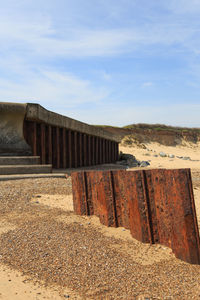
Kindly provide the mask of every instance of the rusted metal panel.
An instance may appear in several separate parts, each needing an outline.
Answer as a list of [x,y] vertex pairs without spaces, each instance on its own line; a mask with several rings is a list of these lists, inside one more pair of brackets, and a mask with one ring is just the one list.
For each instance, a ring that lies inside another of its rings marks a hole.
[[106,150],[105,139],[102,139],[102,163],[104,164],[106,161]]
[[116,144],[116,162],[119,158],[119,144],[118,143],[114,143]]
[[123,170],[109,171],[95,171],[76,173],[72,174],[73,191],[75,206],[75,212],[81,214],[94,214],[98,216],[102,224],[109,226],[122,226],[130,230],[133,237],[145,243],[159,243],[171,247],[177,258],[181,259],[189,263],[200,264],[200,249],[199,234],[195,209],[190,169],[167,170],[162,168],[157,170],[143,170],[127,172]]
[[193,263],[200,262],[199,237],[192,188],[192,183],[189,169],[167,170],[151,170],[145,171],[147,188],[149,192],[149,204],[151,216],[154,239],[154,243],[159,243],[170,247],[178,258]]
[[41,153],[41,163],[44,164],[45,164],[46,153],[45,149],[46,151],[45,142],[45,124],[41,123],[43,124],[40,124],[41,132],[41,137],[40,135],[41,139],[40,141]]
[[91,136],[88,135],[87,137],[88,141],[88,150],[87,148],[88,152],[88,165],[89,167],[92,163],[91,156],[92,153],[91,148]]
[[122,226],[130,230],[133,237],[145,243],[152,242],[151,236],[151,232],[149,224],[148,207],[143,173],[142,171],[132,172],[128,172],[121,170],[111,172],[113,177],[114,193],[116,208],[117,218],[119,226]]
[[102,164],[102,139],[100,138],[98,138],[98,142],[99,148],[98,152],[99,160],[99,164]]
[[92,165],[95,165],[95,137],[93,136],[91,136],[91,159]]
[[55,141],[56,145],[56,168],[60,168],[60,132],[59,127],[56,127],[56,137]]
[[71,168],[72,166],[72,134],[71,130],[68,130],[68,136],[67,134],[68,140],[67,138],[68,142],[67,145],[68,149],[67,154],[68,152],[68,167]]
[[66,168],[67,164],[67,153],[66,138],[66,130],[64,127],[62,130],[62,157],[63,155],[62,160],[62,168]]
[[32,145],[33,149],[32,147],[33,151],[33,156],[37,156],[37,123],[35,122],[33,122],[33,147]]
[[90,172],[85,172],[87,179],[87,187],[88,193],[94,212],[95,215],[99,216],[100,220],[100,221],[103,225],[116,227],[118,225],[116,224],[115,207],[113,193],[113,184],[111,174],[111,172],[103,171],[95,172],[97,171],[88,171]]
[[83,135],[80,131],[79,136],[79,166],[82,167],[83,165]]
[[77,168],[78,164],[78,145],[77,132],[74,132],[74,167]]
[[95,144],[95,152],[96,156],[95,163],[96,165],[100,164],[100,155],[99,151],[100,145],[100,141],[98,137],[96,137],[95,140],[96,141]]
[[129,188],[126,178],[126,171],[122,170],[122,172],[118,171],[111,173],[113,177],[113,194],[115,199],[116,213],[117,221],[117,225],[121,227],[125,227],[127,229],[131,228],[130,227],[130,223],[129,221],[130,217],[129,208],[129,203],[127,195],[127,191]]
[[114,162],[114,155],[113,146],[113,142],[111,140],[111,162]]
[[87,137],[85,133],[83,136],[83,165],[86,166],[87,164]]
[[113,142],[113,156],[115,162],[116,160],[116,144],[117,143]]
[[90,215],[90,213],[88,209],[88,200],[87,189],[87,185],[85,182],[85,173],[83,172],[74,172],[72,178],[73,176],[73,204],[76,214],[81,215]]
[[51,164],[52,164],[52,129],[51,125],[48,125],[47,133],[48,141],[48,163]]
[[105,163],[108,163],[108,142],[109,141],[105,140]]
[[144,181],[143,173],[142,171],[138,171],[136,172],[132,172],[131,176],[127,173],[126,179],[129,184],[129,190],[127,190],[127,191],[129,198],[130,220],[129,219],[130,225],[130,229],[132,236],[141,241],[147,243],[149,242],[152,243],[150,226],[149,224],[148,207],[146,191]]
[[[53,164],[53,168],[69,168],[83,166],[93,165],[112,162],[116,161],[116,151],[117,143],[107,139],[85,134],[79,131],[75,132],[63,127],[53,126],[47,123],[36,122],[32,120],[25,119],[23,127],[24,138],[32,150],[32,155],[41,157],[41,163],[46,163]],[[77,137],[77,143],[75,142]]]
[[108,141],[108,163],[110,163],[112,159],[111,156],[111,141]]
[[117,161],[116,160],[116,155],[115,146],[115,142],[113,142],[113,162]]
[[94,135],[92,138],[92,165],[95,165],[96,163],[96,141]]

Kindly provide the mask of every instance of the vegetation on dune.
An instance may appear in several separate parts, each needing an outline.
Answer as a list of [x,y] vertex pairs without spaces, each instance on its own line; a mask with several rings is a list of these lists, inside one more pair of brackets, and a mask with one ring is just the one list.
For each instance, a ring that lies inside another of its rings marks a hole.
[[109,125],[97,125],[97,127],[100,127],[109,132],[121,138],[121,143],[125,145],[133,145],[143,146],[143,144],[153,142],[157,142],[161,144],[170,146],[175,145],[185,144],[185,142],[196,143],[200,141],[200,128],[193,128],[173,126],[161,124],[150,124],[140,123],[138,124],[133,124],[122,127],[113,126]]
[[140,123],[138,124],[133,124],[125,126],[122,128],[129,129],[144,129],[148,130],[149,129],[158,131],[165,130],[170,131],[193,132],[200,132],[200,128],[195,128],[183,127],[173,126],[161,124],[152,124]]
[[121,127],[117,126],[107,125],[95,125],[96,127],[100,127],[106,129],[106,128],[120,129],[127,130],[143,130],[160,131],[166,131],[181,132],[185,133],[187,132],[192,133],[192,132],[196,133],[200,133],[200,128],[194,128],[175,126],[160,124],[153,124],[139,123],[137,124],[132,124]]

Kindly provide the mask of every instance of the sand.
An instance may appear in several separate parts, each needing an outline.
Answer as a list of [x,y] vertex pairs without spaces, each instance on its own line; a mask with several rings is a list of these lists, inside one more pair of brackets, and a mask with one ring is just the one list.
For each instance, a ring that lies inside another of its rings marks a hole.
[[[189,144],[186,146],[182,146],[170,147],[158,144],[159,143],[150,143],[146,145],[148,149],[143,149],[136,147],[125,147],[121,146],[120,149],[123,153],[133,154],[138,160],[143,161],[150,161],[150,168],[190,168],[194,170],[196,169],[200,169],[200,145],[193,147]],[[158,153],[163,152],[167,155],[173,154],[175,157],[173,158],[165,157],[161,157]],[[176,157],[191,157],[191,160],[184,160]],[[155,155],[159,155],[156,158]]]
[[[200,266],[190,265],[175,258],[170,248],[159,245],[143,244],[132,238],[129,231],[122,228],[111,228],[101,225],[97,217],[76,216],[73,212],[71,181],[70,176],[68,179],[58,178],[28,179],[0,182],[0,299],[18,299],[22,300],[29,299],[143,299],[200,299]],[[186,161],[176,158],[172,160],[168,157],[153,157],[161,151],[178,156],[189,156],[193,160],[198,160],[198,153],[200,148],[184,147],[166,147],[154,144],[147,145],[149,150],[125,147],[119,147],[123,152],[134,154],[138,160],[150,160],[150,168],[174,168],[191,167],[192,171],[194,191],[198,221],[200,228],[200,161]]]

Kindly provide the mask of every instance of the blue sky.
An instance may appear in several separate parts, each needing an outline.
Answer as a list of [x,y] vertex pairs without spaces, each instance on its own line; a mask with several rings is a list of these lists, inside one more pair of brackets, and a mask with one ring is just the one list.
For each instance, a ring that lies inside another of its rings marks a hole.
[[17,0],[1,1],[0,24],[0,101],[13,102],[37,102],[46,108],[90,124],[105,124],[121,126],[134,123],[158,123],[183,126],[200,127],[200,0],[194,0],[86,0]]

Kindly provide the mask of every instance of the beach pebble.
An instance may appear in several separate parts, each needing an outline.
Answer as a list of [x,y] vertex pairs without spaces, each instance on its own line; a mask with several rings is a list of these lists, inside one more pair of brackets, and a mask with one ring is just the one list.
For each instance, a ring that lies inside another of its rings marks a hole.
[[162,157],[166,157],[167,156],[166,153],[162,152],[161,152],[158,154]]
[[143,161],[140,163],[140,167],[146,167],[150,165],[151,164],[147,161]]
[[184,157],[181,159],[186,160],[191,160],[190,157]]

